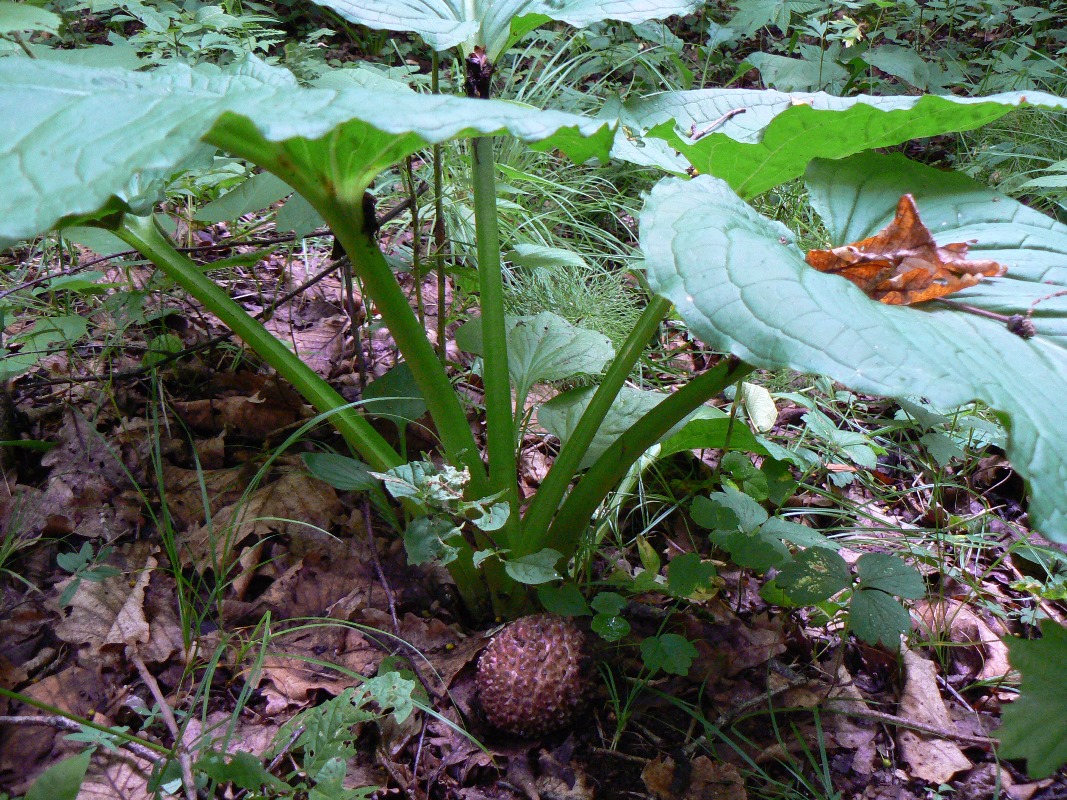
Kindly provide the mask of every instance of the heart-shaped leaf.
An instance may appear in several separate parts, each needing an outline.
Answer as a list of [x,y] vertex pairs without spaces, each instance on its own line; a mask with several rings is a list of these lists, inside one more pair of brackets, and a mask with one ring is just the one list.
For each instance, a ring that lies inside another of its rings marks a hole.
[[510,133],[538,150],[558,148],[580,162],[592,157],[606,158],[612,135],[610,123],[512,103],[349,87],[330,89],[301,89],[289,72],[250,58],[231,72],[177,65],[146,73],[113,68],[75,67],[41,60],[0,58],[0,247],[53,227],[61,218],[97,212],[114,196],[129,202],[134,177],[140,184],[172,174],[199,149],[203,138],[263,165],[281,163],[319,194],[358,200],[378,171],[423,147],[457,137]]
[[680,174],[690,165],[702,173],[726,180],[743,198],[751,197],[802,174],[812,158],[842,158],[871,148],[884,147],[916,138],[978,128],[1023,105],[1067,110],[1067,100],[1042,92],[1011,92],[975,98],[930,95],[919,97],[837,97],[821,93],[790,93],[741,89],[709,89],[656,95],[627,103],[620,111],[620,121],[626,136],[619,136],[612,155],[641,165],[662,167]]
[[[852,160],[813,167],[810,188],[817,205],[839,231],[872,230],[890,217],[903,189],[914,193],[922,217],[939,242],[977,241],[973,250],[1007,265],[1008,275],[955,295],[969,303],[983,304],[1024,316],[1032,307],[1037,336],[1028,340],[1010,332],[1003,323],[931,303],[913,307],[891,307],[871,300],[849,281],[810,269],[787,227],[758,215],[721,180],[705,176],[689,181],[665,179],[653,190],[641,217],[641,239],[652,289],[672,300],[695,334],[713,347],[726,350],[755,365],[826,375],[860,392],[895,397],[918,395],[945,408],[978,399],[1006,415],[1011,425],[1007,453],[1016,469],[1032,483],[1031,523],[1050,538],[1067,542],[1067,436],[1062,421],[1062,399],[1067,393],[1067,356],[1063,341],[1067,303],[1058,293],[1067,281],[1067,228],[971,181],[889,156],[864,155]],[[863,224],[841,223],[863,218]]]
[[[557,381],[582,375],[598,375],[614,356],[614,349],[608,337],[595,331],[575,326],[550,311],[531,316],[510,316],[506,317],[509,370],[512,382],[516,388],[517,403],[521,406],[534,383]],[[480,355],[484,354],[481,321],[479,317],[463,325],[456,333],[457,343],[466,351]]]
[[526,32],[550,20],[558,20],[580,28],[607,19],[630,22],[639,22],[693,12],[700,3],[695,0],[316,0],[319,4],[330,8],[347,19],[374,29],[416,32],[436,50],[444,50],[462,44],[468,53],[476,45],[483,45],[492,61],[505,49],[514,32]]

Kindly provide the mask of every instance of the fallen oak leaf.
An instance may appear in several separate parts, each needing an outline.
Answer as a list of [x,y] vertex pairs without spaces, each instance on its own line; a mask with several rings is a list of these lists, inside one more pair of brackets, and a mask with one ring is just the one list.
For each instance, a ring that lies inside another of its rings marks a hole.
[[939,247],[919,217],[913,196],[905,193],[898,203],[895,218],[881,231],[869,238],[827,250],[810,250],[806,257],[807,263],[819,271],[842,276],[857,285],[871,298],[890,305],[911,305],[943,297],[975,285],[985,277],[997,277],[1006,273],[1006,267],[992,260],[967,260],[968,243],[951,243]]

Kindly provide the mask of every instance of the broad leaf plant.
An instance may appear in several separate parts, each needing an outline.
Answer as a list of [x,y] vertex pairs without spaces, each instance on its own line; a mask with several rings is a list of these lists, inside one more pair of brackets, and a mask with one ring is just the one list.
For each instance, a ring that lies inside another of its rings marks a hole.
[[[514,615],[528,603],[525,585],[555,576],[576,553],[598,508],[651,447],[691,419],[701,442],[728,446],[729,421],[701,407],[757,367],[825,375],[856,391],[891,397],[920,396],[944,407],[979,399],[1000,415],[1010,433],[1007,455],[1031,488],[1030,523],[1050,539],[1067,543],[1067,437],[1061,416],[1067,383],[1067,227],[965,177],[872,151],[916,138],[976,128],[1026,105],[1063,111],[1067,100],[1042,93],[1011,93],[985,97],[854,97],[713,88],[611,104],[595,119],[490,98],[494,62],[511,42],[550,19],[582,26],[604,18],[636,22],[691,11],[694,3],[665,0],[494,0],[406,2],[326,0],[322,3],[353,22],[387,30],[416,32],[436,51],[458,47],[468,69],[467,97],[362,88],[302,88],[291,74],[250,57],[229,69],[176,64],[145,72],[71,65],[17,55],[0,59],[0,247],[72,225],[104,227],[116,234],[211,311],[334,423],[355,455],[379,475],[395,474],[403,459],[353,407],[175,248],[151,214],[167,182],[218,151],[245,159],[297,192],[331,228],[401,353],[436,425],[445,459],[462,477],[463,508],[492,509],[492,524],[446,529],[448,565],[466,602],[475,611]],[[666,174],[645,200],[639,238],[653,298],[619,350],[589,332],[567,330],[554,315],[510,319],[504,314],[492,140],[505,136],[576,161],[625,159]],[[419,151],[456,139],[471,139],[481,320],[460,342],[483,357],[488,458],[484,460],[461,401],[377,244],[365,194],[378,174]],[[851,283],[809,268],[789,229],[756,213],[747,200],[796,177],[803,178],[836,246],[871,236],[889,221],[902,194],[911,194],[938,243],[971,242],[972,256],[1002,263],[1008,272],[953,296],[984,315],[938,302],[896,308],[873,301]],[[637,396],[623,385],[648,341],[673,308],[699,338],[730,356],[669,396]],[[599,375],[599,385],[552,402],[542,418],[564,442],[536,496],[520,508],[515,459],[523,401],[532,383],[579,374]],[[1035,334],[1026,339],[1004,323],[1013,316],[1027,318]]]

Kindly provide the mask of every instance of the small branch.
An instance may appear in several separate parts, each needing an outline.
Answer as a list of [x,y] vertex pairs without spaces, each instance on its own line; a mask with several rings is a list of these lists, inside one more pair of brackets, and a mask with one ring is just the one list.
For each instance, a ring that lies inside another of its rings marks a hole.
[[695,142],[717,129],[735,116],[745,113],[747,109],[742,107],[730,110],[704,128],[699,130],[695,123],[691,126],[690,133],[690,139]]
[[163,719],[174,740],[174,750],[181,770],[187,800],[197,800],[195,779],[193,774],[191,757],[182,740],[182,735],[172,711],[155,678],[149,671],[141,658],[133,647],[127,647],[127,655],[135,666],[142,680],[149,690],[159,707]]
[[[78,722],[59,715],[44,716],[30,715],[0,715],[0,724],[36,726],[44,726],[66,731],[79,732],[83,730],[83,726]],[[148,747],[127,739],[120,742],[123,747],[138,757],[157,765],[164,765],[164,759],[157,753]]]
[[1036,330],[1031,318],[1033,306],[1027,314],[1004,315],[955,301],[940,298],[939,302],[950,307],[961,311],[997,321],[1003,323],[1010,332],[1024,339],[1029,339],[1036,335]]

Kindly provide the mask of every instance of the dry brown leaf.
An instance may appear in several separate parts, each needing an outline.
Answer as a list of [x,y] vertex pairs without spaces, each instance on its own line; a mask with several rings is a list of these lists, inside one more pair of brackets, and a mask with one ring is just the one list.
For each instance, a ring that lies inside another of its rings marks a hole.
[[[937,686],[935,665],[909,649],[903,653],[905,684],[898,711],[898,715],[908,720],[946,730],[953,730],[953,723]],[[904,759],[914,776],[935,785],[946,783],[958,772],[970,768],[972,764],[958,747],[949,741],[903,728],[897,732],[897,741]]]
[[85,779],[77,796],[77,800],[148,800],[154,796],[148,789],[148,781],[152,771],[151,765],[134,758],[127,751],[110,752],[105,750],[98,752],[90,766]]
[[1001,628],[1000,632],[995,631],[966,605],[951,599],[920,600],[912,606],[913,614],[917,617],[919,630],[934,644],[948,642],[957,645],[948,649],[953,675],[961,675],[969,681],[996,681],[1008,675],[1011,670],[1007,647],[1002,638],[1007,633]]
[[310,528],[328,530],[341,518],[342,507],[334,488],[303,473],[293,472],[284,475],[276,482],[258,489],[242,502],[237,502],[224,507],[214,516],[210,525],[204,525],[190,532],[184,539],[182,551],[183,563],[204,570],[228,567],[240,554],[240,545],[252,536],[258,541],[267,536],[284,535],[300,539]]
[[[147,644],[150,637],[150,628],[144,613],[145,591],[153,571],[159,562],[150,554],[141,563],[137,577],[131,584],[126,576],[121,574],[98,582],[82,580],[67,609],[55,607],[62,617],[55,628],[56,635],[63,640],[85,648],[85,653],[92,661],[99,657],[105,647],[113,651],[112,655],[122,653],[127,645]],[[57,585],[57,589],[63,590],[76,578],[72,577]],[[130,572],[139,568],[129,564]]]
[[266,322],[266,327],[273,333],[284,341],[288,342],[303,361],[322,377],[329,378],[336,366],[341,361],[345,340],[344,334],[350,323],[347,315],[337,314],[337,306],[330,306],[329,310],[333,312],[329,317],[316,314],[302,314],[303,319],[290,321],[277,314]]
[[968,243],[956,243],[938,246],[920,218],[913,196],[906,193],[899,201],[894,220],[875,236],[828,250],[812,250],[807,255],[807,263],[820,271],[842,276],[860,287],[869,297],[887,304],[900,305],[916,304],[945,296],[976,284],[984,277],[996,277],[1005,273],[1006,267],[992,260],[967,260]]
[[375,645],[357,631],[347,626],[335,625],[322,625],[291,634],[275,636],[272,652],[265,658],[262,673],[269,685],[261,688],[268,701],[267,714],[275,714],[287,708],[305,706],[319,689],[336,696],[357,681],[344,673],[316,662],[324,662],[367,677],[372,676],[386,652]]
[[690,762],[680,763],[671,755],[662,755],[647,763],[641,774],[642,781],[656,800],[744,800],[747,796],[743,781],[736,767],[731,764],[711,760],[706,756],[699,756]]
[[878,756],[876,742],[878,730],[874,723],[862,720],[859,715],[868,709],[867,703],[844,664],[839,664],[835,681],[826,702],[826,707],[835,712],[823,718],[827,738],[841,748],[854,751],[851,767],[858,775],[871,775],[878,767]]

